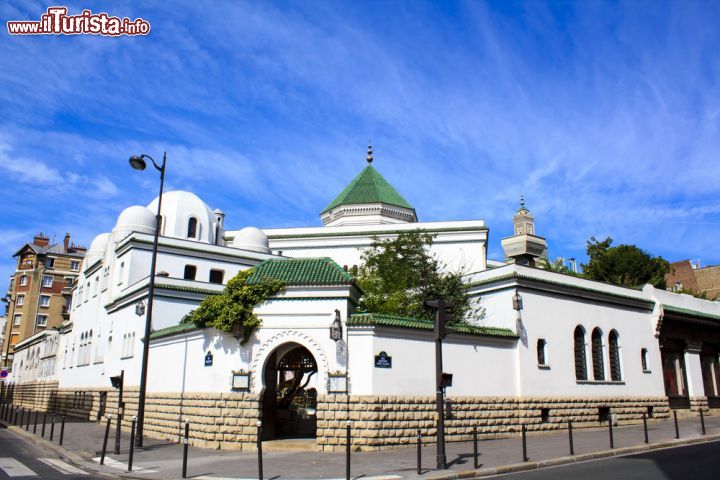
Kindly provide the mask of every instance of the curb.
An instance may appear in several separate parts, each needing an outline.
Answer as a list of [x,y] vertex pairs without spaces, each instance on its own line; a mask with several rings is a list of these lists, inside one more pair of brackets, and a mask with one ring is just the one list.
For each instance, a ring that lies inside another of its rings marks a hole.
[[624,456],[655,450],[711,442],[720,440],[720,434],[715,434],[694,438],[673,440],[614,449],[562,457],[546,460],[525,462],[494,467],[488,467],[475,470],[462,471],[451,473],[436,473],[421,477],[430,480],[455,480],[493,476],[559,466],[599,459]]

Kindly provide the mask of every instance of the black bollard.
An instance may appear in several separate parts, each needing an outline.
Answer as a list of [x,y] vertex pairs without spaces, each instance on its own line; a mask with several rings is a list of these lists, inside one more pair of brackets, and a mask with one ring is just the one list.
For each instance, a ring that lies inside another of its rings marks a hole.
[[55,414],[53,414],[51,418],[50,436],[49,439],[52,443],[54,435],[55,418]]
[[649,442],[648,432],[647,425],[647,420],[646,415],[644,412],[642,417],[643,421],[644,433],[644,443],[648,444]]
[[263,469],[262,446],[262,438],[263,434],[262,427],[262,421],[258,420],[257,423],[257,441],[258,463],[258,476],[259,480],[263,480]]
[[128,472],[131,472],[132,470],[134,451],[134,442],[136,426],[137,417],[133,416],[131,422],[131,430],[130,445],[128,463]]
[[37,427],[39,412],[37,411],[35,411],[34,424],[33,430],[33,434],[36,434],[37,432]]
[[523,462],[527,462],[529,459],[527,455],[526,431],[526,426],[523,424],[521,427],[522,442],[523,458]]
[[[108,416],[107,421],[106,428],[104,436],[102,451],[101,456],[100,465],[104,465],[104,461],[106,453],[107,445],[109,434],[111,423],[111,418],[112,417]],[[44,423],[43,426],[44,428]]]
[[701,408],[700,412],[701,430],[701,434],[703,435],[707,434],[706,433],[704,418],[703,411]]
[[422,473],[422,437],[421,430],[417,428],[417,475],[421,475]]
[[18,424],[21,428],[24,422],[25,412],[25,411],[24,407],[20,407],[20,419]]
[[185,431],[183,441],[183,453],[182,474],[182,478],[186,478],[187,472],[187,461],[188,453],[189,431],[189,420],[187,417],[185,420]]
[[62,415],[61,420],[61,427],[59,441],[59,445],[62,445],[63,443],[64,434],[65,422],[66,418],[65,415]]
[[614,440],[613,433],[612,416],[609,416],[608,419],[609,430],[609,434],[610,448],[614,450]]
[[349,419],[346,422],[346,480],[350,480],[351,476],[351,423]]
[[17,424],[18,417],[20,413],[21,409],[21,407],[17,406],[15,409],[15,411],[14,418],[12,423],[15,424]]
[[28,411],[26,423],[26,428],[25,426],[26,431],[29,431],[30,424],[32,411]]
[[679,439],[680,437],[679,433],[679,429],[677,417],[677,411],[673,409],[674,421],[675,430],[676,434],[675,439]]
[[569,443],[569,447],[570,455],[574,455],[575,454],[574,447],[573,436],[572,423],[568,421],[568,429]]
[[6,404],[4,401],[1,406],[0,404],[0,419],[1,419],[5,420]]
[[477,431],[477,427],[473,427],[473,449],[474,467],[475,469],[479,468],[478,455],[478,446]]
[[47,412],[44,412],[43,415],[43,420],[41,434],[41,438],[44,438],[45,434],[46,420]]

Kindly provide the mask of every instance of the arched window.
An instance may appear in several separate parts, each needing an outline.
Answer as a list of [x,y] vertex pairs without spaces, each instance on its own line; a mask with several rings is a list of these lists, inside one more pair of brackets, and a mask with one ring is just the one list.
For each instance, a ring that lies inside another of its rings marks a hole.
[[587,372],[585,350],[585,329],[581,326],[577,326],[574,333],[574,348],[575,364],[576,380],[587,380]]
[[593,379],[596,381],[602,381],[605,379],[604,374],[604,365],[602,345],[602,333],[599,328],[595,328],[592,333],[591,342],[593,369]]
[[546,352],[546,347],[547,343],[546,340],[541,338],[537,342],[537,361],[539,366],[543,366],[547,365]]
[[641,350],[641,363],[643,372],[645,372],[649,371],[648,367],[647,356],[647,349],[643,348]]
[[610,373],[612,381],[621,381],[620,356],[619,349],[618,334],[615,330],[611,330],[609,337],[608,345],[609,351],[608,351],[610,363]]
[[188,221],[187,236],[187,238],[196,238],[197,236],[197,219],[194,217],[190,217]]

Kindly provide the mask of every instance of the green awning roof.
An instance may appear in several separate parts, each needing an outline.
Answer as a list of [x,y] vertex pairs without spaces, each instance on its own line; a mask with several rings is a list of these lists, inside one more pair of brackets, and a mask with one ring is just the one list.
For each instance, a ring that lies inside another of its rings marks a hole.
[[[434,330],[434,322],[429,320],[397,316],[385,314],[367,313],[351,314],[347,322],[347,326],[378,326],[415,329],[424,330]],[[461,324],[457,324],[447,327],[448,333],[467,334],[481,336],[492,336],[513,338],[517,338],[515,332],[509,329],[490,327],[484,327]]]
[[411,209],[414,209],[377,170],[369,164],[365,169],[364,168],[331,203],[323,210],[323,213],[340,205],[383,203],[390,205]]
[[290,286],[323,285],[352,285],[353,277],[330,258],[322,257],[320,258],[291,258],[266,260],[255,267],[247,282],[251,284],[259,283],[265,279],[272,279],[281,281]]

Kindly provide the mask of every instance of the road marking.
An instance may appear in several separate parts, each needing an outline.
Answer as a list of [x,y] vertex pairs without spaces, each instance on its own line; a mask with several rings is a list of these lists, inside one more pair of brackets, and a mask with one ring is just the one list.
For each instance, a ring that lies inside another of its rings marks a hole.
[[[106,455],[104,465],[113,468],[125,471],[127,471],[127,462],[121,462],[110,457]],[[133,468],[132,473],[144,474],[145,473],[157,473],[157,470],[155,470],[139,466],[140,465],[133,464]],[[91,460],[100,463],[101,457],[96,457]]]
[[58,459],[48,458],[38,458],[38,460],[56,469],[65,474],[87,475],[88,473],[67,463],[63,461]]
[[[227,477],[220,477],[204,475],[193,477],[196,480],[256,480],[256,478],[249,478]],[[403,477],[398,475],[383,475],[381,476],[362,477],[362,480],[393,480],[400,479]],[[341,478],[319,479],[317,480],[345,480],[345,477]],[[302,479],[305,480],[315,480],[313,479]],[[291,479],[285,479],[288,480],[293,480]]]
[[34,476],[38,476],[36,473],[17,460],[13,458],[9,458],[0,458],[0,470],[4,471],[9,477]]

